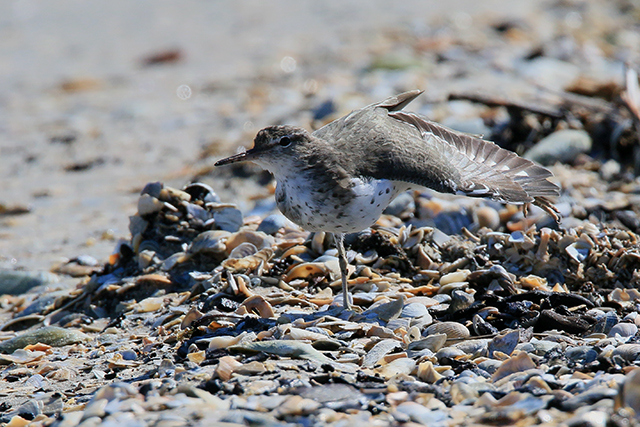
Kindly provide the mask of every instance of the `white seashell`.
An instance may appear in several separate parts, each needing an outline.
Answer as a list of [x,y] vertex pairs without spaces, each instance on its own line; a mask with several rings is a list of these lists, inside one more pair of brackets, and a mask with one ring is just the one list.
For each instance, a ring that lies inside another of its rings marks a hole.
[[417,261],[417,265],[420,269],[425,270],[429,270],[433,268],[435,264],[431,258],[427,253],[424,246],[418,246]]
[[435,353],[441,349],[445,344],[447,339],[447,335],[443,333],[435,333],[428,336],[418,341],[414,341],[409,344],[407,348],[409,351],[413,351],[417,352],[422,350],[427,349]]
[[439,304],[439,301],[435,299],[429,297],[423,296],[415,296],[407,299],[406,304],[418,303],[421,304],[425,305],[427,308],[435,306]]
[[474,355],[479,354],[487,355],[486,354],[487,347],[490,340],[486,339],[473,339],[469,340],[466,340],[456,343],[453,347],[463,351],[466,354]]
[[187,354],[187,357],[190,361],[199,365],[206,360],[206,351],[202,350],[204,351],[198,351],[190,353]]
[[[264,248],[259,251],[251,255],[240,258],[233,258],[229,257],[222,262],[222,266],[232,272],[242,272],[251,271],[255,272],[259,267],[271,259],[274,253],[273,249],[269,248]],[[234,251],[239,248],[243,247],[243,245],[252,245],[245,242],[234,249]]]
[[454,272],[446,274],[441,277],[439,282],[441,286],[448,285],[446,284],[457,282],[464,282],[467,278],[470,273],[469,270],[459,270]]
[[229,254],[228,258],[235,259],[243,258],[254,254],[259,251],[254,244],[248,242],[244,242],[234,248]]
[[257,295],[253,295],[245,300],[238,308],[235,312],[237,314],[244,314],[251,313],[257,311],[261,318],[271,318],[275,316],[273,309],[270,303],[264,299],[264,297]]
[[393,351],[399,347],[402,348],[402,343],[401,343],[394,339],[383,339],[374,345],[368,352],[365,356],[362,363],[362,367],[372,367],[378,363],[383,357]]
[[547,280],[538,276],[534,275],[527,275],[529,276],[522,277],[519,281],[520,286],[525,289],[530,290],[537,290],[548,291],[551,289],[547,285]]
[[311,243],[311,249],[317,254],[323,254],[325,250],[324,247],[324,243],[326,235],[326,233],[324,232],[316,232],[313,237]]
[[412,342],[420,339],[421,338],[421,334],[420,329],[416,326],[411,326],[407,333],[405,342]]
[[246,363],[241,366],[234,369],[233,373],[243,375],[247,375],[251,376],[260,375],[268,371],[266,367],[263,363],[256,361]]
[[516,356],[512,357],[501,365],[492,376],[492,380],[494,383],[503,378],[513,373],[517,372],[521,372],[530,369],[536,368],[536,365],[526,352],[519,352]]
[[387,380],[399,374],[403,374],[408,375],[414,370],[416,363],[414,360],[407,357],[402,357],[395,360],[374,370]]
[[471,399],[476,399],[479,395],[478,391],[473,388],[469,385],[461,382],[454,382],[450,389],[450,393],[452,401],[456,405],[466,400]]
[[138,209],[138,215],[143,216],[151,214],[157,212],[161,211],[165,204],[161,201],[154,197],[147,194],[144,194],[139,197],[138,202],[137,211]]
[[266,248],[271,248],[275,243],[275,238],[265,233],[251,230],[241,230],[230,235],[226,242],[226,248],[228,252],[232,251],[236,247],[245,242],[251,243],[259,250]]
[[[424,239],[425,233],[425,228],[412,229],[410,235],[406,239],[402,244],[402,248],[409,249],[420,244]],[[426,229],[430,232],[431,232],[431,229]]]
[[138,253],[138,265],[141,270],[143,270],[153,263],[154,262],[154,258],[156,254],[155,252],[148,250],[143,250]]
[[573,243],[572,243],[565,248],[565,252],[574,260],[579,263],[583,262],[588,256],[593,245],[581,239]]
[[191,195],[187,192],[170,187],[164,187],[160,192],[158,198],[161,200],[169,202],[176,201],[185,201],[187,202],[191,200]]
[[437,294],[444,294],[451,295],[452,292],[456,290],[464,290],[468,288],[469,284],[468,282],[450,282],[445,285],[441,286],[438,290]]
[[374,263],[379,257],[377,252],[374,250],[369,250],[363,254],[359,253],[356,254],[355,260],[356,260],[358,264],[363,264],[365,265]]
[[181,329],[185,329],[190,326],[193,322],[203,317],[203,313],[198,310],[197,308],[193,307],[189,310],[189,311],[183,318],[181,324]]
[[552,289],[552,292],[563,293],[570,293],[566,286],[564,288],[560,283],[556,283]]
[[320,276],[327,275],[331,270],[322,262],[309,262],[305,263],[298,264],[291,268],[284,279],[285,283],[295,279],[305,279],[309,277],[316,276]]
[[417,377],[421,380],[432,384],[436,382],[444,376],[437,372],[433,366],[432,362],[427,361],[419,364],[418,368]]
[[136,304],[135,311],[139,313],[143,313],[156,311],[163,307],[164,297],[151,297],[143,300]]
[[435,357],[439,360],[446,358],[456,358],[462,356],[466,356],[466,353],[460,349],[459,349],[455,347],[445,347],[441,349],[435,354]]
[[611,356],[613,357],[617,356],[622,357],[625,361],[633,362],[637,360],[640,355],[640,344],[622,344],[613,350]]
[[520,334],[519,330],[514,330],[505,334],[494,337],[488,345],[488,349],[489,357],[494,357],[494,352],[501,352],[509,356],[514,350],[519,342]]
[[224,381],[228,381],[232,376],[233,371],[243,365],[234,358],[230,356],[225,356],[221,358],[220,357],[218,366],[215,371],[218,377]]
[[281,325],[279,328],[283,335],[282,339],[293,340],[309,340],[314,341],[321,340],[325,340],[328,338],[326,335],[290,326],[291,325]]
[[197,342],[209,342],[208,349],[217,349],[226,348],[238,344],[242,342],[247,342],[251,341],[255,339],[256,335],[255,333],[249,333],[245,331],[237,336],[230,336],[226,335],[202,339]]
[[623,303],[627,302],[640,300],[640,292],[635,289],[623,289],[615,288],[609,295],[609,300]]

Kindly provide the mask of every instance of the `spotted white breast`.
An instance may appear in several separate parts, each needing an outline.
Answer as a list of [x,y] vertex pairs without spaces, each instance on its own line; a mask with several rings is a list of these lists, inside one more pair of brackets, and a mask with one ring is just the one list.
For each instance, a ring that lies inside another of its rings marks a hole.
[[350,190],[345,197],[338,199],[329,196],[330,193],[319,192],[312,183],[298,175],[295,180],[286,178],[278,180],[276,191],[276,198],[277,204],[282,213],[292,221],[309,231],[322,231],[338,233],[350,233],[360,231],[374,224],[388,205],[399,193],[408,189],[409,185],[405,183],[386,180],[354,178],[351,183]]

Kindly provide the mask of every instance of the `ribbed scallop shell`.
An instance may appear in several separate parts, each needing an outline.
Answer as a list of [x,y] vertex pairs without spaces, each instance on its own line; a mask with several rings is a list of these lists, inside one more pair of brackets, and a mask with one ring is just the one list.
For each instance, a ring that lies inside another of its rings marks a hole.
[[618,323],[609,330],[608,337],[614,337],[618,335],[623,338],[631,337],[636,335],[638,331],[638,327],[634,324],[630,323]]
[[614,349],[612,353],[612,357],[618,356],[622,358],[627,361],[632,362],[636,361],[640,355],[640,344],[623,344]]
[[468,328],[461,324],[456,322],[440,322],[432,325],[426,328],[423,334],[425,336],[439,333],[446,334],[448,339],[457,338],[466,338],[470,336]]

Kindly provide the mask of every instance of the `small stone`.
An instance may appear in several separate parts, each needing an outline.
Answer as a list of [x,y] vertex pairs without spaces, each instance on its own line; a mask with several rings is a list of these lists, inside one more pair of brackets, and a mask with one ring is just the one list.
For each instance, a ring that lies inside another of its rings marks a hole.
[[50,345],[54,347],[61,347],[67,345],[91,340],[91,338],[85,334],[76,330],[54,326],[48,326],[36,330],[26,332],[18,336],[0,343],[0,353],[11,353],[16,350],[20,349],[32,344],[40,343]]
[[578,154],[590,152],[592,145],[592,140],[589,134],[583,130],[578,130],[567,129],[557,131],[542,139],[533,147],[523,154],[524,158],[535,161],[544,165],[551,165],[557,162],[569,163],[575,160]]
[[621,165],[615,159],[610,159],[601,165],[599,172],[603,180],[608,181],[612,181],[616,175],[620,174],[621,170]]
[[568,427],[606,427],[608,419],[607,413],[600,411],[588,411],[588,412],[574,416],[565,422]]
[[408,213],[411,213],[415,211],[415,204],[413,196],[410,192],[404,192],[394,199],[386,208],[383,213],[387,215],[395,216],[401,218]]
[[141,216],[149,215],[150,214],[161,211],[164,206],[164,202],[163,202],[158,199],[147,194],[143,194],[138,200],[138,214]]
[[624,384],[622,388],[622,404],[634,411],[636,418],[640,418],[640,369],[635,368],[625,376]]
[[276,408],[276,412],[278,416],[307,415],[312,413],[320,407],[320,403],[310,399],[306,399],[300,396],[295,395],[289,397],[281,404]]
[[475,210],[474,215],[479,228],[485,227],[494,230],[498,229],[500,225],[500,216],[497,210],[489,206],[482,206]]
[[215,223],[218,229],[231,232],[237,232],[243,224],[243,218],[242,213],[239,209],[228,207],[230,208],[224,208],[214,212],[214,217]]
[[431,425],[435,423],[440,426],[448,417],[444,411],[438,410],[431,410],[416,402],[403,402],[396,408],[396,412],[403,414],[409,417],[410,420],[423,425]]
[[103,418],[106,414],[105,409],[109,401],[106,399],[97,399],[90,402],[85,408],[82,418],[82,421],[92,417],[96,417]]
[[58,275],[47,272],[34,272],[22,271],[0,270],[0,295],[19,295],[27,292],[34,287],[56,283],[59,281]]
[[260,231],[270,235],[274,235],[281,229],[285,227],[290,225],[291,223],[287,218],[280,214],[274,214],[268,216],[262,221],[258,227],[257,231]]

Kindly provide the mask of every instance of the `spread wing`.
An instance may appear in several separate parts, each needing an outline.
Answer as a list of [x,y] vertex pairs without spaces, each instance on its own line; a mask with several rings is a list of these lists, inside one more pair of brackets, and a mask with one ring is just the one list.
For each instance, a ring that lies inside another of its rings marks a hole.
[[422,92],[412,91],[388,99],[375,106],[387,109],[389,119],[384,129],[389,129],[385,139],[395,141],[390,145],[381,141],[380,149],[371,153],[370,175],[380,178],[385,177],[414,183],[433,188],[439,191],[459,193],[476,197],[486,197],[503,202],[516,204],[533,203],[541,207],[555,219],[559,219],[558,211],[547,198],[559,196],[559,188],[547,179],[553,175],[550,171],[508,150],[503,149],[491,142],[449,129],[414,113],[399,111]]

